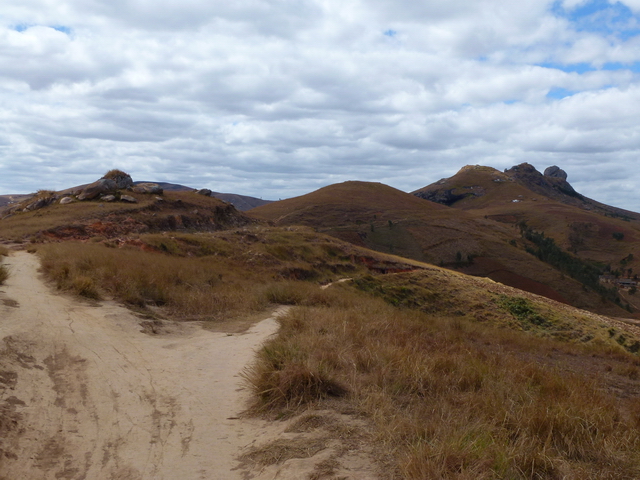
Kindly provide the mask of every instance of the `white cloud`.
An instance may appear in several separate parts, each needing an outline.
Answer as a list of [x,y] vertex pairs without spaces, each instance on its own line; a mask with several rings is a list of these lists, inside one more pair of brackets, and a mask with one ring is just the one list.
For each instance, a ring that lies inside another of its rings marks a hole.
[[[94,180],[111,166],[129,170],[136,179],[167,181],[270,198],[283,198],[304,193],[326,184],[351,179],[381,181],[411,191],[453,173],[466,164],[487,164],[503,169],[527,160],[541,169],[557,163],[598,199],[640,210],[628,197],[623,205],[615,191],[607,193],[613,179],[604,180],[599,170],[623,171],[626,186],[640,181],[628,162],[638,153],[640,129],[635,121],[640,96],[637,73],[631,69],[604,70],[600,67],[615,61],[630,65],[640,60],[638,39],[578,30],[569,19],[553,16],[550,0],[512,3],[495,0],[439,2],[372,0],[240,0],[236,2],[120,0],[8,0],[3,6],[0,34],[0,191],[7,193],[65,187]],[[556,66],[585,63],[594,71],[564,71]],[[583,2],[567,0],[562,4],[569,11]],[[591,165],[598,175],[588,176]]]

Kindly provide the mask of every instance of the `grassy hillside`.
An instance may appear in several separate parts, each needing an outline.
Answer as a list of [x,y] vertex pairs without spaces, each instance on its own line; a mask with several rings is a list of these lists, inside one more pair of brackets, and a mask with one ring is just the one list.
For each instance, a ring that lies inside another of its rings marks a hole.
[[[190,192],[167,192],[163,196],[128,193],[139,202],[132,203],[93,201],[78,202],[62,205],[57,202],[41,209],[25,212],[20,211],[0,220],[0,238],[19,242],[27,240],[37,241],[66,238],[86,239],[99,235],[108,238],[135,233],[177,230],[216,230],[250,224],[251,220],[238,211],[232,206],[216,198],[208,197]],[[53,192],[41,192],[42,196],[51,195]],[[34,201],[29,199],[25,204]]]
[[640,372],[637,354],[639,329],[480,279],[475,279],[433,267],[419,272],[357,277],[353,282],[329,287],[332,294],[323,305],[299,306],[281,320],[281,334],[260,351],[258,362],[247,375],[255,394],[254,410],[279,418],[330,407],[368,420],[383,472],[380,478],[525,479],[637,478],[640,474]]
[[[640,265],[640,260],[633,257],[640,246],[640,214],[607,206],[582,196],[556,187],[553,183],[546,185],[549,180],[525,164],[503,173],[489,167],[466,167],[452,177],[418,190],[414,194],[442,200],[449,191],[458,199],[449,205],[456,210],[460,210],[477,219],[482,218],[516,228],[524,223],[531,230],[541,233],[554,240],[557,246],[587,263],[596,263],[621,276],[633,276]],[[518,240],[518,246],[527,247],[527,242]]]
[[[640,214],[606,206],[581,196],[563,195],[551,189],[554,198],[533,190],[541,179],[534,177],[526,181],[488,167],[466,167],[453,176],[413,193],[417,195],[426,192],[441,192],[450,190],[465,197],[451,204],[453,208],[458,209],[475,218],[487,218],[506,225],[514,225],[520,222],[526,222],[528,226],[553,238],[563,248],[581,257],[615,265],[621,259],[626,257],[640,246]],[[632,260],[629,266],[634,267]]]
[[[361,184],[356,196],[351,184],[322,192],[332,209],[307,199],[272,214],[275,226],[267,227],[240,216],[229,217],[240,226],[195,221],[214,214],[219,204],[205,197],[165,197],[161,205],[145,197],[136,205],[73,204],[77,217],[56,206],[2,220],[17,229],[11,235],[34,240],[27,245],[42,256],[43,271],[59,289],[97,300],[114,298],[137,309],[146,317],[142,324],[148,333],[162,334],[168,320],[199,321],[206,327],[238,331],[250,324],[250,319],[281,303],[294,306],[281,320],[280,334],[264,346],[246,377],[254,395],[253,412],[273,418],[312,418],[316,410],[334,410],[362,421],[367,431],[355,433],[349,425],[334,425],[329,443],[358,434],[358,447],[374,453],[383,478],[519,479],[544,478],[639,478],[640,472],[640,330],[636,325],[586,312],[488,280],[353,245],[334,237],[403,227],[423,253],[433,236],[457,233],[461,245],[473,241],[487,253],[470,264],[461,258],[459,268],[474,268],[501,252],[525,271],[536,257],[508,241],[520,231],[498,225],[491,235],[479,229],[484,219],[474,219],[463,213],[455,220],[450,217],[451,208],[433,204],[381,185]],[[176,215],[183,215],[183,231],[163,230]],[[286,225],[287,211],[299,215],[295,221],[312,227]],[[560,273],[541,262],[536,272]],[[367,209],[372,196],[386,208]],[[324,463],[322,472],[330,472],[335,459]],[[307,205],[317,218],[301,211]],[[141,232],[128,224],[145,226]]]
[[[515,222],[502,222],[474,211],[468,212],[424,200],[382,184],[361,182],[347,182],[327,187],[303,196],[274,203],[251,210],[248,214],[255,218],[272,222],[276,225],[305,225],[314,227],[319,231],[365,247],[459,270],[469,274],[488,277],[509,285],[593,311],[623,316],[630,313],[599,293],[563,272],[528,253],[515,217]],[[500,187],[510,191],[508,198],[524,189],[513,182],[499,182]],[[498,172],[488,168],[486,172]],[[482,176],[483,180],[493,181]]]
[[[59,289],[93,299],[114,298],[149,314],[179,320],[195,320],[217,322],[264,310],[269,303],[284,304],[299,302],[303,295],[309,302],[322,302],[322,295],[316,285],[369,271],[392,270],[406,270],[418,267],[400,259],[370,252],[303,227],[286,228],[245,227],[221,232],[139,234],[126,238],[107,239],[102,236],[94,236],[88,241],[69,240],[61,242],[49,242],[32,247],[42,258],[43,270]],[[299,282],[297,294],[287,291],[290,282]]]

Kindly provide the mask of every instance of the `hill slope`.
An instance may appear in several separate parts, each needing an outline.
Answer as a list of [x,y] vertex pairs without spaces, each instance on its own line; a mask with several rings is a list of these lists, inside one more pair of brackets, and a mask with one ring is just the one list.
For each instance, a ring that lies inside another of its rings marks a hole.
[[623,310],[590,291],[586,291],[583,285],[525,251],[521,244],[520,231],[512,225],[502,223],[489,218],[424,200],[382,184],[362,182],[346,182],[326,187],[303,196],[277,202],[251,210],[248,214],[254,218],[271,221],[276,225],[307,225],[334,236],[365,247],[459,270],[473,275],[486,276],[506,284],[590,310],[620,315],[626,314]]
[[563,179],[540,174],[531,165],[522,164],[503,172],[487,167],[472,166],[464,167],[455,175],[413,192],[416,196],[433,201],[444,203],[475,218],[485,218],[506,225],[526,224],[530,228],[553,239],[558,246],[585,261],[592,261],[611,266],[612,271],[623,276],[632,275],[640,266],[639,260],[633,257],[640,246],[640,214],[609,206],[580,195]]

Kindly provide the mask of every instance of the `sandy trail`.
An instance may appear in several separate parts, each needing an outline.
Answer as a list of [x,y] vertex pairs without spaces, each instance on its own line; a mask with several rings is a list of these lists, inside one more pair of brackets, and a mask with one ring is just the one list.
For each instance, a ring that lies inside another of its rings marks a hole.
[[18,427],[6,426],[6,435],[0,434],[0,479],[243,479],[235,458],[240,449],[254,441],[258,421],[236,419],[249,393],[242,389],[239,374],[252,359],[256,349],[278,327],[274,318],[261,322],[245,333],[232,335],[205,331],[195,326],[186,326],[178,333],[152,337],[141,332],[138,317],[112,301],[94,305],[55,293],[39,279],[37,257],[24,252],[16,252],[5,261],[12,275],[0,291],[0,401],[10,406],[19,418]]

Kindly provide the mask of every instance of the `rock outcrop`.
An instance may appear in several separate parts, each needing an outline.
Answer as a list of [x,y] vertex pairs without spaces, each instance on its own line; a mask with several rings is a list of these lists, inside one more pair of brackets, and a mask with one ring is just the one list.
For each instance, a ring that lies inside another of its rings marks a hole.
[[130,175],[122,171],[118,170],[112,170],[107,172],[103,178],[104,179],[114,180],[117,189],[128,189],[133,187],[133,183],[132,179]]
[[139,183],[132,188],[132,192],[143,194],[154,194],[159,195],[163,194],[163,190],[158,184],[154,183]]
[[105,195],[109,194],[113,192],[118,188],[116,183],[114,180],[102,178],[84,188],[77,198],[81,201],[90,200],[97,198],[101,195]]
[[567,173],[563,170],[556,166],[551,166],[544,170],[544,176],[546,176],[554,178],[559,178],[566,181],[567,177]]
[[49,196],[45,196],[37,198],[36,200],[26,206],[23,211],[27,212],[28,211],[38,210],[39,209],[51,205],[58,197],[55,195],[51,195]]

